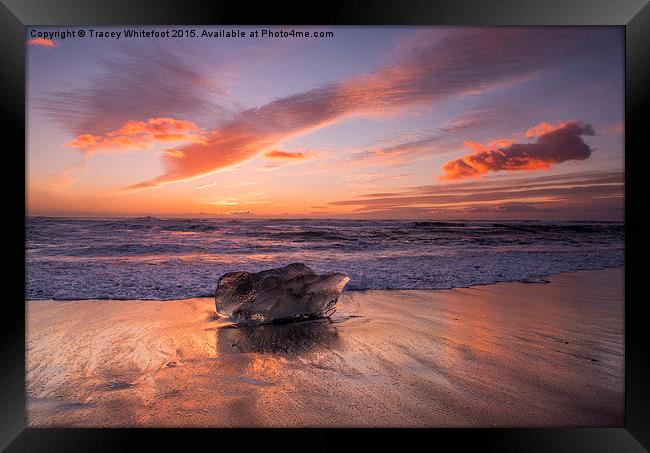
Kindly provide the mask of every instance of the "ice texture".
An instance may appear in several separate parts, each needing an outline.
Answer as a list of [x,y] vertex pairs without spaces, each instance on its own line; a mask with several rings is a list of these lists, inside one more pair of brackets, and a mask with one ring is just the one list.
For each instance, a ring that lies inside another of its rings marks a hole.
[[271,269],[256,273],[242,272],[230,272],[220,277],[215,294],[215,305],[218,312],[230,316],[235,322],[251,325],[293,321],[329,317],[335,312],[338,299],[349,279],[347,275],[335,272],[324,275],[317,275],[313,270],[301,263],[294,263],[284,267]]
[[99,219],[27,218],[26,270],[27,276],[26,298],[31,299],[149,299],[164,300],[213,296],[218,276],[235,269],[253,273],[299,261],[320,273],[341,271],[351,278],[345,289],[442,289],[508,281],[535,280],[562,272],[624,266],[624,224],[620,222],[481,221],[431,222],[373,220],[281,219],[167,219],[161,218]]

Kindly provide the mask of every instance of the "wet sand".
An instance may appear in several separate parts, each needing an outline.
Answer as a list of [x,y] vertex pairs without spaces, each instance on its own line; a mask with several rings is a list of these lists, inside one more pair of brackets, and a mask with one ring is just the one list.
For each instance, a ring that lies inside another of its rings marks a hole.
[[550,277],[550,283],[505,283],[461,289],[429,291],[350,291],[343,294],[335,320],[250,328],[234,328],[215,316],[213,299],[169,301],[27,301],[27,421],[29,426],[101,427],[120,426],[172,427],[253,426],[419,426],[442,427],[489,426],[624,426],[624,337],[623,268],[569,273]]

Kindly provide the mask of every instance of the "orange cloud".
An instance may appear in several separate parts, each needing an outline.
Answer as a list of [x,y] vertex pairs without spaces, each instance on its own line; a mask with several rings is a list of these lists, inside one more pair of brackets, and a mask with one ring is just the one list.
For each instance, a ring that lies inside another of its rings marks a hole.
[[556,164],[571,160],[584,160],[590,157],[593,151],[583,140],[582,136],[594,135],[592,125],[575,121],[570,121],[558,126],[553,126],[543,123],[529,130],[536,134],[540,134],[534,143],[512,143],[508,141],[495,141],[486,146],[482,146],[473,142],[466,142],[475,152],[445,163],[442,168],[445,174],[438,179],[445,180],[454,180],[481,176],[489,172],[531,170],[547,169]]
[[51,39],[41,38],[34,38],[27,41],[27,45],[32,45],[45,47],[49,48],[53,48],[56,47],[56,43]]
[[[129,187],[125,190],[139,190],[171,183],[195,179],[247,161],[260,153],[272,150],[279,142],[335,123],[351,116],[386,116],[402,109],[427,105],[472,90],[494,89],[539,73],[548,67],[575,57],[576,53],[591,51],[593,44],[587,46],[576,30],[476,29],[460,29],[447,32],[441,36],[424,36],[399,58],[364,74],[325,84],[307,91],[276,99],[262,106],[248,109],[230,117],[207,135],[206,143],[188,145],[182,148],[184,158],[162,157],[166,172],[153,179]],[[536,58],[530,58],[530,48],[536,49]]]
[[561,128],[565,126],[568,122],[563,122],[555,124],[550,123],[546,122],[542,122],[526,131],[525,135],[527,138],[531,138],[538,137],[545,134]]
[[[103,136],[88,134],[83,134],[64,144],[64,146],[78,148],[87,153],[102,151],[110,151],[140,149],[147,149],[158,143],[174,142],[197,143],[205,143],[206,138],[201,129],[194,122],[170,118],[151,118],[145,122],[141,121],[128,121],[119,129],[109,132]],[[184,153],[180,150],[164,149],[165,154],[174,158],[184,157]]]
[[172,134],[199,133],[202,131],[193,121],[179,120],[172,118],[150,118],[147,122],[139,121],[127,121],[122,128],[107,134],[108,136],[123,135],[129,136],[143,134],[151,134],[155,136],[166,136]]
[[167,155],[172,157],[181,158],[185,156],[185,155],[182,151],[175,149],[163,149],[162,151]]
[[102,136],[97,136],[90,134],[83,134],[78,136],[74,139],[66,143],[64,146],[70,147],[83,148],[91,148],[96,146],[103,141]]
[[264,156],[270,159],[287,160],[298,160],[305,159],[309,157],[309,153],[295,152],[291,152],[280,150],[275,149],[264,153]]
[[474,150],[478,152],[485,151],[496,148],[500,148],[512,145],[513,143],[512,141],[505,139],[498,139],[491,141],[485,145],[475,142],[471,141],[467,141],[463,142],[464,145],[474,149]]
[[318,154],[314,152],[291,152],[277,149],[273,149],[264,153],[264,157],[272,161],[265,165],[266,168],[276,168],[292,162],[298,162],[307,160],[317,158]]
[[473,216],[486,209],[485,218],[494,219],[493,215],[511,214],[515,217],[529,210],[532,218],[536,218],[548,209],[558,209],[550,217],[563,211],[568,217],[589,218],[592,208],[601,209],[606,206],[613,209],[612,214],[604,213],[604,217],[619,216],[622,208],[622,200],[624,193],[624,173],[620,171],[583,171],[554,175],[522,175],[518,177],[472,179],[450,184],[434,184],[423,186],[405,187],[390,193],[372,193],[328,203],[331,207],[349,209],[361,217],[390,218],[411,218],[423,215],[427,217],[448,215],[447,219],[458,219],[461,215],[468,214]]

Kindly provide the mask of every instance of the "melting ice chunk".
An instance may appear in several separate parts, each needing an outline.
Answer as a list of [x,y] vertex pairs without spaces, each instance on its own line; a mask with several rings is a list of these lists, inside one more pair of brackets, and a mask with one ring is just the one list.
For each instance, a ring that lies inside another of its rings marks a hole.
[[242,272],[232,272],[220,276],[215,294],[215,303],[217,311],[231,317],[234,321],[244,324],[258,324],[293,321],[331,316],[335,312],[338,299],[349,279],[347,275],[340,273],[331,273],[324,275],[318,275],[309,267],[300,263],[294,263],[281,268],[275,268],[256,273]]

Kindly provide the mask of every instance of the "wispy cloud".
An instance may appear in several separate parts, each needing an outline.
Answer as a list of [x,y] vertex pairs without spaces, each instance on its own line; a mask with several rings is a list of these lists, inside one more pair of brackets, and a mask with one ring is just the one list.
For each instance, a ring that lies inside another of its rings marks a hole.
[[217,185],[217,182],[212,182],[210,183],[202,184],[195,187],[195,189],[203,189],[213,187]]
[[57,173],[52,173],[45,175],[36,181],[35,186],[40,190],[48,192],[59,192],[63,191],[74,184],[76,182],[75,173],[80,170],[88,170],[89,166],[87,158],[83,155],[81,161],[77,163],[69,165],[61,171]]
[[393,215],[416,209],[420,213],[447,210],[467,212],[484,208],[491,212],[496,211],[499,206],[509,206],[500,210],[504,212],[518,209],[523,210],[522,206],[527,206],[526,210],[531,211],[538,208],[566,209],[568,205],[580,205],[584,207],[608,202],[622,205],[621,201],[624,193],[624,176],[622,172],[578,172],[561,175],[551,175],[517,178],[499,176],[450,184],[443,184],[412,187],[389,193],[367,194],[354,199],[342,200],[330,203],[333,206],[355,207],[354,212],[361,214]]
[[584,160],[590,157],[593,151],[590,147],[581,137],[594,135],[592,125],[574,121],[555,126],[545,122],[527,130],[526,137],[537,137],[535,142],[527,143],[512,143],[508,141],[494,142],[485,147],[472,142],[467,143],[477,151],[454,160],[446,162],[442,167],[444,174],[440,180],[452,180],[483,176],[489,172],[532,170],[547,169],[556,164],[571,160]]
[[411,140],[404,141],[394,144],[374,147],[362,152],[358,153],[349,160],[353,162],[363,162],[375,164],[392,165],[397,165],[410,162],[419,155],[426,153],[430,153],[433,147],[441,141],[442,137],[438,133],[430,134]]
[[275,149],[264,153],[264,156],[269,159],[280,160],[303,160],[309,158],[309,153],[299,152],[291,152],[280,150]]
[[462,134],[470,132],[474,133],[487,127],[501,124],[516,115],[518,110],[507,104],[485,106],[465,113],[444,123],[433,131],[427,131],[419,133],[401,134],[395,137],[378,142],[376,146],[370,147],[366,150],[355,152],[345,164],[380,166],[396,166],[408,164],[419,159],[429,157],[433,154],[451,153],[461,141]]
[[264,157],[270,161],[264,166],[267,168],[277,168],[286,164],[292,163],[303,162],[309,160],[317,159],[319,156],[315,151],[297,152],[291,152],[278,149],[274,149],[264,153]]
[[230,110],[214,103],[216,99],[225,99],[226,93],[224,89],[197,58],[191,59],[191,49],[148,43],[144,45],[131,44],[123,47],[121,54],[110,58],[97,58],[98,74],[73,88],[48,91],[36,94],[30,98],[38,108],[64,128],[75,135],[87,134],[101,135],[119,128],[127,121],[131,119],[164,117],[188,119],[198,124],[213,124],[229,114]]
[[596,43],[600,36],[585,29],[491,29],[459,29],[448,31],[442,39],[422,35],[408,54],[371,72],[323,85],[308,91],[277,99],[265,105],[243,111],[222,123],[210,133],[206,144],[195,144],[182,148],[183,158],[164,158],[166,172],[158,177],[131,187],[131,189],[141,189],[179,181],[190,180],[247,161],[258,153],[270,150],[281,141],[331,124],[353,115],[374,117],[394,114],[404,108],[428,104],[472,91],[496,89],[524,80],[560,63],[600,49]]
[[236,198],[227,198],[229,199],[225,199],[210,201],[206,204],[217,205],[230,206],[234,206],[240,204],[239,200]]

